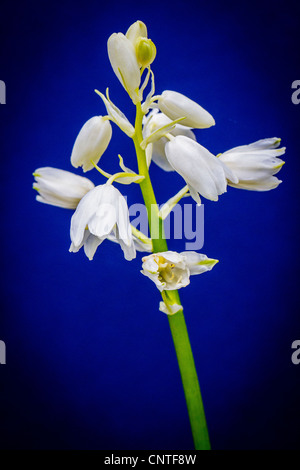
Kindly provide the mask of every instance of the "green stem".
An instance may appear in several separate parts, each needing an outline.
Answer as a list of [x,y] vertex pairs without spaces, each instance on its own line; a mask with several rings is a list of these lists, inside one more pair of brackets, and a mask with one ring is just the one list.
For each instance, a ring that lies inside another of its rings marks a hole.
[[[173,315],[168,315],[168,318],[180,371],[194,441],[195,449],[200,450],[210,450],[210,444],[205,415],[199,384],[192,351],[184,317],[183,312],[181,311]],[[139,146],[143,139],[142,130],[142,123],[143,115],[140,102],[136,107],[136,111],[135,134],[133,138],[137,156],[139,170],[139,174],[145,177],[140,185],[148,215],[150,232],[152,240],[154,252],[161,252],[168,251],[168,247],[164,234],[163,221],[159,215],[159,211],[149,174],[147,165],[145,151]],[[169,298],[175,303],[181,305],[180,299],[178,291],[168,291]]]

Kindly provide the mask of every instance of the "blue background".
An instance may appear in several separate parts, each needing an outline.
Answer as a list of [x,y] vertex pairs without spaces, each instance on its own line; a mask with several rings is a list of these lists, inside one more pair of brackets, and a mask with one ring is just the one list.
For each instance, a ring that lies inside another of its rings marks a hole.
[[[160,1],[142,2],[52,1],[18,3],[7,1],[1,2],[1,78],[7,85],[7,104],[0,107],[1,125],[1,300],[0,337],[7,345],[7,365],[0,367],[0,404],[1,426],[0,447],[4,449],[122,449],[181,450],[193,448],[182,388],[166,316],[158,311],[159,294],[152,283],[140,274],[141,256],[129,263],[125,261],[118,246],[105,241],[91,263],[82,253],[68,253],[70,211],[36,203],[32,188],[32,172],[40,166],[53,166],[72,171],[69,159],[73,143],[82,124],[93,115],[104,114],[103,104],[92,90],[110,88],[111,97],[132,121],[134,114],[132,105],[111,69],[106,50],[106,41],[111,33],[125,30],[137,19],[143,20],[158,50],[154,66],[157,92],[169,89],[183,92],[212,113],[218,124],[213,128],[197,132],[198,140],[215,154],[266,137],[280,137],[287,147],[286,164],[280,175],[284,181],[276,191],[255,193],[230,188],[217,204],[205,200],[205,243],[202,252],[221,261],[211,273],[193,278],[190,286],[181,291],[189,332],[201,385],[213,449],[299,449],[299,407],[300,367],[291,363],[291,343],[300,337],[299,304],[299,139],[300,107],[291,103],[291,82],[300,78],[299,47],[299,2],[288,0],[282,2]],[[122,154],[128,166],[136,167],[132,143],[114,127],[113,141],[100,163],[108,172],[117,169],[117,152]],[[179,175],[168,175],[153,164],[151,174],[159,203],[163,202],[181,188],[183,183]],[[118,187],[128,195],[129,203],[142,202],[138,186]],[[105,181],[95,171],[87,175],[98,185]],[[184,250],[183,241],[169,243],[170,249]]]

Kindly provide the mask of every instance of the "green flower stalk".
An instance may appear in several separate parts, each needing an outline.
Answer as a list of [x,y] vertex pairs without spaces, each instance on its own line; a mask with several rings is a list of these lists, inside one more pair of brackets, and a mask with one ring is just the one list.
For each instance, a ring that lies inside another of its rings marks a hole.
[[[71,157],[71,163],[75,168],[80,167],[86,172],[95,169],[106,179],[106,183],[96,186],[89,180],[71,173],[49,167],[37,169],[34,175],[36,180],[33,186],[38,192],[37,201],[74,210],[71,220],[70,236],[71,240],[70,252],[78,252],[82,247],[89,260],[93,259],[98,248],[105,239],[119,244],[127,261],[136,258],[137,250],[148,254],[142,258],[142,273],[152,281],[160,294],[159,310],[167,315],[182,381],[195,449],[206,450],[211,449],[203,402],[183,310],[178,290],[189,285],[192,276],[210,271],[218,261],[196,251],[184,251],[180,253],[169,251],[164,232],[164,220],[183,197],[191,197],[197,204],[201,204],[201,197],[214,201],[227,191],[227,186],[256,191],[265,191],[276,188],[281,181],[275,176],[285,162],[277,158],[285,153],[285,148],[279,148],[281,139],[275,138],[264,139],[252,144],[232,149],[216,156],[197,142],[193,129],[206,129],[216,124],[214,118],[196,102],[178,92],[166,90],[160,95],[155,95],[154,75],[151,66],[156,56],[156,46],[148,37],[147,26],[138,20],[125,33],[113,33],[108,40],[108,54],[113,70],[136,107],[135,124],[131,123],[122,111],[111,101],[107,88],[106,95],[95,89],[102,100],[108,115],[92,117],[84,124],[75,142]],[[119,155],[120,172],[110,174],[99,166],[100,157],[108,148],[112,135],[111,122],[115,124],[132,140],[137,160],[138,173],[125,166],[123,158]],[[153,160],[165,172],[177,171],[186,184],[160,208],[157,203],[148,168]],[[121,192],[114,187],[115,183],[126,185],[139,184],[147,212],[150,238],[130,224],[129,213],[126,201]],[[150,88],[144,100],[146,87]]]

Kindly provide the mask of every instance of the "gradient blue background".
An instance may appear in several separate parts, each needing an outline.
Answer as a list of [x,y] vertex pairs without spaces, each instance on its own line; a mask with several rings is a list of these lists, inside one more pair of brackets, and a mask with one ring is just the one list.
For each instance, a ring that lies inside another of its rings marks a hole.
[[[7,104],[0,107],[1,129],[1,299],[0,338],[7,344],[7,366],[0,366],[0,448],[5,449],[28,449],[185,450],[193,447],[180,379],[166,316],[158,311],[159,294],[152,283],[139,273],[141,256],[129,263],[124,260],[120,248],[106,241],[91,263],[82,253],[68,253],[70,211],[35,203],[31,173],[40,166],[53,166],[72,171],[69,159],[73,143],[82,124],[94,114],[104,114],[104,106],[92,90],[109,88],[112,99],[133,119],[135,111],[112,71],[106,52],[106,41],[111,33],[126,30],[137,18],[144,21],[158,50],[154,65],[157,92],[172,89],[185,93],[211,112],[218,123],[214,128],[197,132],[198,141],[215,153],[266,137],[280,137],[287,147],[286,164],[281,173],[283,183],[276,191],[257,193],[229,189],[217,204],[205,200],[205,238],[204,253],[221,261],[211,273],[193,279],[189,287],[181,291],[189,331],[202,390],[213,449],[299,449],[299,407],[300,367],[291,363],[291,343],[300,337],[299,304],[299,137],[300,107],[291,103],[291,83],[300,77],[299,48],[300,26],[298,1],[258,2],[151,1],[147,2],[51,1],[19,3],[8,1],[1,2],[1,78],[7,85]],[[116,155],[121,152],[128,166],[135,167],[133,144],[114,127],[113,140],[101,163],[109,171],[117,168]],[[153,165],[151,174],[159,202],[163,202],[183,185],[180,176],[166,174]],[[139,187],[119,187],[127,194],[129,203],[141,202]],[[92,171],[88,176],[97,184],[104,182],[100,175]],[[170,249],[184,250],[183,242],[170,242]]]

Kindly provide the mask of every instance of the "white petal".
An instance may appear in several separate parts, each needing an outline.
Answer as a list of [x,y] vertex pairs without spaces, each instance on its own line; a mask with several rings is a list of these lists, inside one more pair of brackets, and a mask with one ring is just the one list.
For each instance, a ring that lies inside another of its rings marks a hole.
[[274,137],[276,138],[270,138],[262,139],[253,143],[246,145],[236,147],[224,153],[225,154],[231,152],[229,153],[236,152],[251,152],[257,150],[275,149],[280,146],[281,140],[282,139]]
[[217,158],[206,149],[196,142],[184,136],[177,136],[166,144],[165,150],[169,162],[178,173],[183,177],[190,188],[192,189],[191,194],[198,192],[209,200],[217,201],[219,195],[226,192],[227,184],[226,178],[223,165]]
[[115,225],[117,220],[116,208],[112,205],[104,202],[100,204],[96,211],[89,220],[88,225],[90,232],[94,235],[99,238],[104,238],[108,236],[112,230]]
[[159,310],[164,313],[168,315],[173,315],[183,310],[183,309],[182,305],[175,304],[169,305],[167,306],[164,302],[160,302],[159,306]]
[[166,286],[166,282],[163,281],[159,279],[159,275],[158,273],[154,273],[146,269],[143,269],[142,271],[141,269],[141,273],[147,277],[154,282],[159,291],[161,292],[164,290]]
[[103,239],[101,239],[91,234],[89,234],[84,244],[84,251],[89,260],[93,260],[93,258],[99,245],[105,240]]
[[71,221],[71,225],[70,232],[71,239],[75,247],[78,247],[82,242],[84,236],[85,230],[98,207],[101,200],[104,184],[96,187],[92,190],[87,193],[80,202],[75,212],[72,217]]
[[277,178],[278,177],[270,176],[269,177],[263,180],[255,181],[240,181],[238,182],[240,183],[236,184],[229,183],[229,185],[236,188],[241,189],[256,191],[268,191],[274,189],[275,189],[283,182]]
[[197,190],[192,186],[188,182],[187,186],[188,184],[189,191],[192,198],[198,205],[201,205],[201,199]]
[[138,20],[130,26],[126,33],[126,36],[131,42],[134,46],[139,37],[143,37],[147,38],[147,28],[145,24],[142,21]]
[[190,274],[193,275],[204,273],[204,272],[209,271],[218,263],[218,260],[212,259],[210,259],[205,255],[192,251],[185,251],[187,252],[182,252],[181,254],[185,259],[186,263],[190,270]]
[[155,163],[157,165],[163,170],[168,172],[175,171],[173,167],[172,167],[167,159],[165,152],[165,146],[168,141],[168,139],[163,137],[153,144],[152,159]]
[[81,243],[77,246],[76,247],[72,241],[69,250],[71,252],[77,253],[84,245],[84,244],[90,235],[90,233],[88,229],[86,229],[84,233],[83,239],[82,239]]
[[178,253],[173,251],[165,251],[167,252],[157,253],[156,254],[156,255],[160,255],[164,257],[167,260],[177,265],[180,263],[181,263],[185,260],[184,259],[181,254]]
[[127,246],[130,246],[132,243],[132,234],[130,224],[129,216],[129,212],[127,204],[123,196],[119,193],[118,204],[118,218],[117,222],[118,232],[120,237]]
[[117,231],[116,232],[116,238],[121,247],[122,251],[123,249],[124,256],[127,261],[131,261],[132,259],[136,258],[136,251],[134,243],[132,242],[129,246],[123,242],[123,241],[120,237]]
[[135,49],[131,41],[126,36],[121,33],[113,33],[108,40],[108,54],[113,69],[116,75],[128,93],[135,104],[139,101],[137,90],[140,84],[140,71],[136,56]]

